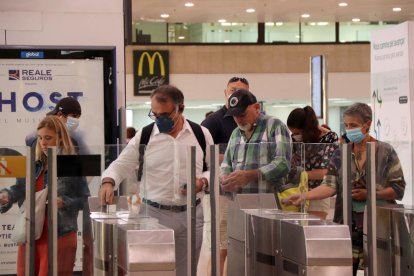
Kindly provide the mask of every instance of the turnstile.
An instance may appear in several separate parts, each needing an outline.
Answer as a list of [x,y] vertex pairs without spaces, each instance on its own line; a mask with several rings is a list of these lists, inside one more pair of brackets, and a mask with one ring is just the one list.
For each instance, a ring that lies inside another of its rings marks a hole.
[[[126,217],[125,213],[128,209],[127,197],[120,196],[122,197],[114,197],[114,205],[101,205],[100,201],[98,197],[89,197],[88,200],[90,212],[91,212],[90,217],[92,226],[91,228],[91,232],[93,247],[92,254],[89,258],[92,262],[91,266],[93,271],[93,275],[105,276],[116,275],[116,225],[120,223],[126,223],[126,220],[120,220],[120,212],[123,212],[123,216]],[[113,208],[116,210],[109,210]]]
[[[400,204],[387,204],[385,205],[378,205],[376,209],[377,216],[377,227],[376,231],[377,235],[376,239],[377,245],[376,251],[377,255],[377,276],[414,276],[414,216],[414,207]],[[365,222],[364,227],[364,246],[365,262],[367,263],[371,260],[368,255],[367,244],[367,226]],[[367,222],[368,220],[365,216],[364,221]],[[369,270],[365,273],[369,276]]]
[[306,214],[274,210],[249,210],[245,212],[248,213],[247,236],[248,243],[247,250],[247,255],[250,256],[246,275],[345,275],[351,275],[352,271],[352,257],[351,242],[348,227],[330,222],[320,220],[318,217]]
[[227,267],[228,275],[245,275],[246,267],[246,260],[248,257],[246,254],[246,215],[245,211],[251,209],[257,209],[266,208],[268,209],[277,208],[276,200],[273,194],[237,194],[234,199],[229,201],[228,210],[228,219],[227,223],[228,227],[228,246]]
[[[350,233],[348,227],[330,222],[322,221],[318,218],[307,214],[288,212],[277,210],[274,206],[267,209],[263,207],[275,203],[274,194],[262,195],[248,194],[250,195],[237,195],[234,201],[229,205],[228,226],[229,245],[228,250],[228,275],[284,275],[288,276],[299,275],[352,275],[352,253]],[[253,206],[260,206],[258,209]]]
[[93,274],[101,276],[130,275],[154,276],[158,275],[169,276],[175,275],[175,248],[174,233],[172,229],[167,228],[159,223],[155,218],[143,217],[125,210],[128,205],[125,197],[115,198],[116,206],[115,210],[107,210],[107,206],[102,210],[97,197],[89,199],[91,212],[93,249]]
[[[377,206],[377,260],[377,271],[379,276],[386,276],[390,275],[401,276],[414,276],[414,219],[414,210],[413,206],[408,206],[400,204],[389,204],[387,205]],[[366,247],[366,231],[364,231],[364,244]]]
[[118,256],[117,260],[118,268],[118,275],[128,275],[151,276],[161,275],[164,276],[175,276],[175,247],[174,234],[173,230],[165,227],[157,223],[149,223],[138,219],[123,225],[118,225]]
[[292,276],[296,275],[319,276],[326,276],[330,275],[343,276],[352,275],[352,250],[350,233],[347,226],[321,220],[317,221],[311,220],[285,220],[281,222],[281,250],[282,264],[281,268],[282,272],[280,275]]

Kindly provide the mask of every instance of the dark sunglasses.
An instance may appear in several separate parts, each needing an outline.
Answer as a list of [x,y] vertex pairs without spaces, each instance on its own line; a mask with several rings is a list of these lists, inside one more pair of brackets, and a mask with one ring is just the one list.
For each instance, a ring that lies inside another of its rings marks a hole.
[[240,81],[241,82],[247,85],[249,85],[249,83],[247,79],[246,78],[236,77],[232,77],[228,82],[228,84],[231,83]]

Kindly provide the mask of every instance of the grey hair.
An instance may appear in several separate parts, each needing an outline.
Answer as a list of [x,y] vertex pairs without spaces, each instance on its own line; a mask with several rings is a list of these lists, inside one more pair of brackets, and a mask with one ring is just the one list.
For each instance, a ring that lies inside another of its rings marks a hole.
[[357,117],[361,119],[363,123],[367,123],[368,121],[372,121],[372,111],[370,107],[367,104],[363,103],[355,103],[347,108],[344,112],[343,116],[346,116]]

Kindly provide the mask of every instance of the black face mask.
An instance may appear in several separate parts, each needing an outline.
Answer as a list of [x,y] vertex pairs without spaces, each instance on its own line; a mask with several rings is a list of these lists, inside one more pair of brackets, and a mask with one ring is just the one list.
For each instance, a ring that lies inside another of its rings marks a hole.
[[155,119],[155,122],[160,132],[160,133],[164,133],[166,134],[171,132],[174,126],[174,121],[168,116],[160,116]]

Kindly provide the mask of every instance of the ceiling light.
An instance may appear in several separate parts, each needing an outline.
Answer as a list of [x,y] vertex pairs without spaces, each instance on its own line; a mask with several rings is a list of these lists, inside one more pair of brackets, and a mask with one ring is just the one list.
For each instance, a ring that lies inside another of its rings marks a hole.
[[163,18],[168,18],[169,16],[169,14],[161,14],[160,16]]
[[221,23],[225,23],[227,21],[224,19],[219,19],[218,22]]
[[275,25],[274,22],[266,22],[265,25],[268,26],[274,26]]
[[360,22],[360,19],[358,18],[353,18],[352,21],[355,22]]
[[317,22],[317,25],[320,26],[326,26],[330,23],[326,22]]
[[223,22],[222,24],[221,22],[221,26],[230,26],[233,24],[229,22]]
[[310,22],[309,25],[314,26],[316,26],[316,23],[314,22]]
[[185,36],[178,36],[178,39],[182,40],[185,39]]
[[348,5],[348,3],[344,2],[342,2],[338,4],[338,6],[343,7],[347,7]]
[[188,7],[193,7],[194,5],[194,3],[190,2],[185,3],[185,6]]
[[301,17],[304,18],[308,18],[311,16],[308,14],[302,14]]
[[402,9],[399,7],[394,7],[392,10],[395,12],[400,12]]
[[254,13],[255,11],[255,9],[251,8],[246,9],[246,12],[249,13]]
[[276,22],[276,26],[281,26],[285,23],[282,22]]

